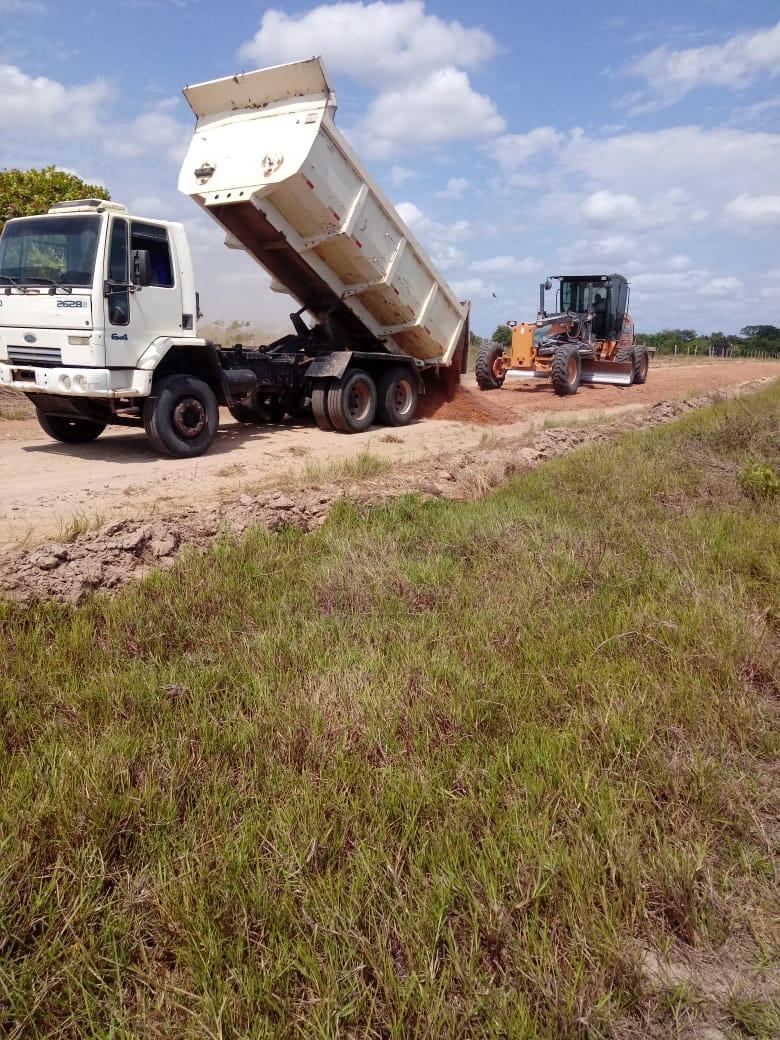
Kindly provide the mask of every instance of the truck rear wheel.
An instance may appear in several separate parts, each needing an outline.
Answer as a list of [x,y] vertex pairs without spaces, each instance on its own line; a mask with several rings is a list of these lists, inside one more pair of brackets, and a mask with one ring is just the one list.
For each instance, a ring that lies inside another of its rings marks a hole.
[[175,458],[186,458],[199,456],[208,450],[216,435],[219,419],[217,399],[211,387],[201,380],[189,375],[173,375],[162,380],[145,403],[143,415],[144,425],[149,441],[158,453]]
[[636,384],[644,384],[647,379],[649,367],[649,356],[647,350],[643,350],[634,353],[632,360],[633,368],[633,382]]
[[331,430],[334,428],[328,412],[327,403],[328,393],[332,380],[324,380],[317,383],[312,391],[311,400],[312,410],[317,426],[324,430]]
[[391,426],[401,427],[410,424],[415,417],[418,399],[418,389],[413,377],[405,367],[397,366],[383,373],[378,382],[377,389],[377,414],[379,421]]
[[362,432],[370,427],[375,418],[377,406],[377,387],[369,373],[359,369],[351,369],[341,379],[334,381],[328,392],[327,405],[329,415],[335,429],[345,433]]
[[562,344],[556,348],[551,371],[551,381],[555,393],[562,396],[575,394],[580,385],[581,373],[581,359],[577,345],[573,344]]
[[64,443],[86,443],[95,440],[104,430],[107,424],[79,418],[71,418],[47,414],[40,409],[35,409],[40,426],[49,437]]
[[503,385],[505,378],[505,371],[500,363],[504,355],[504,347],[500,344],[489,342],[483,344],[478,353],[475,365],[475,375],[478,386],[482,390],[498,389]]

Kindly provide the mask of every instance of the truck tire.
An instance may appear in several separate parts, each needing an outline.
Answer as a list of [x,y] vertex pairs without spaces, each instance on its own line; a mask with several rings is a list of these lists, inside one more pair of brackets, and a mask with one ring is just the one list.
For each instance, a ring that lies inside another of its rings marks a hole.
[[635,351],[632,359],[633,367],[633,382],[640,385],[645,383],[647,379],[649,367],[649,356],[647,350]]
[[574,344],[563,343],[556,348],[551,370],[551,380],[554,392],[560,396],[574,395],[580,386],[581,372],[581,359],[578,346]]
[[478,386],[482,390],[498,389],[503,385],[506,373],[498,368],[497,363],[504,355],[504,347],[500,344],[489,342],[482,345],[478,353],[475,365],[475,375]]
[[107,424],[79,418],[69,418],[47,414],[37,407],[36,412],[39,423],[46,434],[50,437],[61,442],[73,444],[90,442],[96,439],[104,430]]
[[412,422],[416,414],[419,392],[414,378],[406,367],[396,366],[383,373],[377,383],[377,416],[379,421],[388,425],[397,427],[406,426]]
[[324,380],[318,382],[312,391],[311,397],[312,411],[317,425],[320,429],[327,430],[331,430],[334,428],[328,412],[327,403],[328,393],[332,380]]
[[260,394],[256,393],[246,400],[235,404],[228,409],[237,421],[244,423],[257,425],[270,424],[276,424],[284,420],[287,410],[284,403],[278,394]]
[[208,383],[189,375],[177,374],[163,379],[145,402],[143,415],[144,425],[149,441],[158,453],[175,458],[186,458],[197,457],[207,451],[216,436],[219,420],[219,412],[216,396]]
[[340,379],[334,381],[328,391],[327,404],[328,413],[335,429],[345,433],[353,433],[362,432],[369,428],[375,418],[377,406],[377,389],[373,379],[365,370],[351,369]]

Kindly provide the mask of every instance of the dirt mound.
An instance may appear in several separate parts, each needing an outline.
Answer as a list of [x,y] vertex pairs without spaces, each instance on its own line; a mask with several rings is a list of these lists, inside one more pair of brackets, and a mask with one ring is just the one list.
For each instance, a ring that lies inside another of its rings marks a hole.
[[240,534],[252,526],[261,526],[272,531],[289,524],[308,532],[322,525],[334,503],[347,496],[354,502],[369,504],[414,491],[428,497],[477,500],[510,475],[587,444],[608,441],[626,430],[655,426],[675,418],[694,407],[713,402],[711,395],[688,400],[660,402],[644,413],[625,416],[611,423],[545,429],[526,441],[515,434],[477,449],[452,453],[426,465],[412,463],[356,485],[334,482],[287,493],[280,491],[241,496],[206,510],[191,509],[175,519],[121,520],[83,534],[69,543],[53,543],[33,549],[7,551],[0,555],[0,592],[19,602],[50,598],[78,603],[94,590],[115,590],[155,568],[168,568],[183,549],[207,547],[221,532]]
[[468,386],[459,385],[452,395],[448,395],[441,389],[436,387],[428,391],[420,400],[418,414],[420,418],[457,421],[483,425],[499,425],[518,420],[516,414],[509,417],[506,408],[497,401]]

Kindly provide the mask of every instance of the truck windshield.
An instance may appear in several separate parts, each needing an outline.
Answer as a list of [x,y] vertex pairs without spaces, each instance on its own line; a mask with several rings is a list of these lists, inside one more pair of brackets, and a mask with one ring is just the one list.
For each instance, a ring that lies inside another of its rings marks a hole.
[[101,217],[95,215],[65,217],[51,216],[8,222],[0,238],[0,286],[16,284],[21,285],[49,284],[53,281],[62,285],[85,287],[92,285]]

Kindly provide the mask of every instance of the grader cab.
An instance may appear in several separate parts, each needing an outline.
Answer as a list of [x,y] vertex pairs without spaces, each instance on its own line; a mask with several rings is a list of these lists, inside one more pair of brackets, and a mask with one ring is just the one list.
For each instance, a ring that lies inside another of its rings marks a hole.
[[[527,323],[508,322],[513,332],[509,348],[494,342],[486,343],[478,354],[475,372],[481,390],[498,389],[507,376],[532,379],[549,379],[555,392],[560,395],[574,395],[582,382],[628,386],[646,381],[649,361],[647,350],[635,342],[633,322],[628,312],[629,286],[623,275],[567,275],[553,276],[540,285],[540,304],[536,321]],[[553,287],[553,280],[558,282],[554,310],[548,313],[546,295]]]

